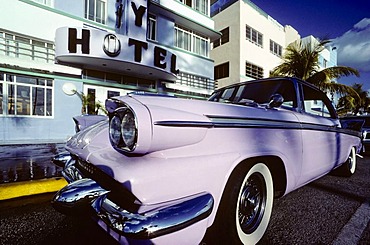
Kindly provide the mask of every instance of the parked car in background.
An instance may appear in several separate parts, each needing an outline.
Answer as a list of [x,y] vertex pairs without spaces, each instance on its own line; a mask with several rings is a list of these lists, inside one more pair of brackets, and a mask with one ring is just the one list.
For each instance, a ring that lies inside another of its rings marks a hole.
[[361,127],[362,129],[362,144],[361,153],[366,155],[370,154],[370,115],[362,115],[358,116],[345,116],[341,118],[342,123],[348,123],[352,124],[352,127]]
[[338,168],[344,176],[351,176],[356,170],[356,154],[361,148],[361,133],[350,128],[343,127],[330,101],[324,93],[308,83],[294,78],[271,78],[235,84],[215,91],[208,101],[131,94],[126,96],[112,98],[106,101],[106,108],[109,113],[109,121],[101,121],[79,132],[66,143],[67,152],[55,157],[54,162],[64,166],[63,174],[69,184],[58,192],[52,200],[53,206],[62,213],[76,215],[84,213],[91,215],[104,230],[123,244],[200,244],[206,234],[228,244],[253,244],[260,240],[267,228],[272,210],[274,198],[278,198]]

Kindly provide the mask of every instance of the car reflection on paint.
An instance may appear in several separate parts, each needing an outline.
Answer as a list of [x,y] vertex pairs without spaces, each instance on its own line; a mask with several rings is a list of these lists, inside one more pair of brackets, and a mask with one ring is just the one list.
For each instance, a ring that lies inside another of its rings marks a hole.
[[271,78],[235,84],[215,91],[208,101],[202,101],[159,96],[150,96],[134,94],[112,98],[106,101],[106,108],[109,113],[109,120],[99,122],[79,132],[66,143],[67,152],[55,157],[54,162],[64,166],[63,174],[69,184],[56,194],[52,202],[54,207],[61,212],[74,215],[89,211],[101,227],[122,244],[152,243],[159,244],[200,244],[206,233],[230,244],[253,244],[260,240],[268,226],[274,200],[336,169],[346,176],[351,176],[356,170],[356,154],[361,148],[361,133],[350,128],[350,124],[341,124],[334,108],[325,94],[310,84],[294,78]]

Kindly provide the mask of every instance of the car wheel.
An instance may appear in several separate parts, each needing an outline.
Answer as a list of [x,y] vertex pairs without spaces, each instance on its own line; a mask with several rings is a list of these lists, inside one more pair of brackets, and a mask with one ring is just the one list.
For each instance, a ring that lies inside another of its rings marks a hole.
[[353,175],[355,173],[357,161],[356,156],[356,151],[355,147],[352,147],[348,158],[345,163],[344,162],[340,168],[341,174],[344,176],[349,177]]
[[236,171],[231,182],[229,182],[225,190],[215,222],[213,236],[213,244],[225,244],[226,240],[230,244],[255,244],[261,239],[267,228],[269,222],[273,204],[273,184],[271,172],[267,166],[263,163],[257,163],[245,171]]

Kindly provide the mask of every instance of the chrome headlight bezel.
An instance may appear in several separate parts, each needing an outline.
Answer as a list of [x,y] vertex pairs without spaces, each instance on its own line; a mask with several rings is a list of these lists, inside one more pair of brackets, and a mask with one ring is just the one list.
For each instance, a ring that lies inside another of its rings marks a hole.
[[110,141],[113,147],[118,150],[127,153],[133,152],[137,146],[138,134],[138,129],[137,118],[134,112],[129,107],[125,106],[116,109],[110,116],[109,127],[109,135]]

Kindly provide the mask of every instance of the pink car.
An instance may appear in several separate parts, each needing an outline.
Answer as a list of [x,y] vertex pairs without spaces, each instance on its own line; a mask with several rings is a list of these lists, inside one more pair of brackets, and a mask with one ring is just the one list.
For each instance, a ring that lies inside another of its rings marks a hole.
[[107,100],[106,107],[109,113],[109,120],[101,121],[79,132],[66,143],[68,152],[55,157],[54,162],[65,167],[63,173],[69,184],[56,194],[52,202],[55,208],[61,212],[74,215],[86,212],[92,215],[102,228],[122,244],[200,244],[206,235],[218,241],[226,241],[230,244],[252,244],[259,241],[267,229],[274,200],[336,169],[346,176],[352,175],[356,168],[356,153],[361,147],[361,133],[341,125],[333,106],[325,94],[308,83],[292,78],[272,78],[235,84],[215,91],[208,101],[193,100],[162,96],[132,94]]

